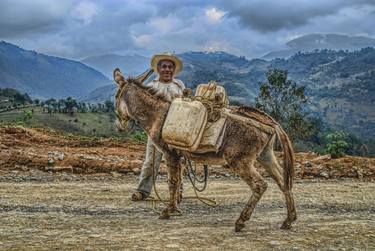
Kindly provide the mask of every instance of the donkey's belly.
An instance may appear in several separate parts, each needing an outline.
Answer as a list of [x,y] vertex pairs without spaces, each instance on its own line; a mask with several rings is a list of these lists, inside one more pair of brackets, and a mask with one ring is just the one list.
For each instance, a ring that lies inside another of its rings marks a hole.
[[185,155],[191,160],[195,162],[200,164],[211,165],[226,165],[227,163],[222,154],[217,153],[213,152],[205,153],[194,153],[186,152]]

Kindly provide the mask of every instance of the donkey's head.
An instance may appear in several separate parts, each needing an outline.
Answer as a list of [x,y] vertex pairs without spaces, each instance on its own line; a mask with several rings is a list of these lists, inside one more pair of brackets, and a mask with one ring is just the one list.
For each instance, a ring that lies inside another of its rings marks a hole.
[[152,68],[144,73],[135,78],[131,78],[125,79],[120,70],[117,67],[114,71],[114,79],[118,86],[118,89],[115,98],[116,115],[117,117],[115,124],[119,131],[123,131],[127,127],[128,123],[132,118],[129,112],[128,107],[124,98],[124,94],[125,94],[129,85],[140,85],[146,80],[150,77],[153,72]]

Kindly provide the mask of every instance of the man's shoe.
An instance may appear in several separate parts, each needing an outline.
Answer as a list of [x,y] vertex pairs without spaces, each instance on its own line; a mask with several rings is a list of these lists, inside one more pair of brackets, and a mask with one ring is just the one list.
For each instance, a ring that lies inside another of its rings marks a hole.
[[138,191],[137,191],[133,193],[131,197],[131,200],[134,201],[141,201],[146,199],[147,197],[146,195]]

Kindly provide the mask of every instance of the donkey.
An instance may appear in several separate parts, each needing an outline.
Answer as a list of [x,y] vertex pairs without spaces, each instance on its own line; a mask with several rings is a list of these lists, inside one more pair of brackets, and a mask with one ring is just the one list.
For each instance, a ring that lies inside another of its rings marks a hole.
[[[282,229],[289,229],[297,217],[292,191],[294,170],[293,165],[294,159],[292,147],[288,137],[279,124],[266,114],[256,109],[248,107],[243,107],[230,111],[235,115],[227,117],[227,125],[222,145],[218,152],[202,153],[179,151],[168,146],[163,140],[161,136],[163,124],[166,118],[170,105],[163,97],[155,96],[153,90],[145,86],[141,83],[150,76],[150,71],[134,79],[125,79],[118,68],[114,72],[114,78],[119,87],[116,96],[116,111],[120,124],[124,125],[127,120],[132,119],[145,131],[164,155],[168,166],[168,185],[170,196],[169,204],[160,214],[159,219],[169,219],[172,212],[178,211],[179,188],[181,183],[182,170],[180,160],[183,155],[197,163],[209,164],[222,164],[230,168],[236,173],[250,186],[252,193],[244,209],[235,223],[235,231],[237,232],[244,228],[245,222],[249,220],[254,209],[268,186],[266,182],[253,165],[257,159],[275,181],[285,196],[287,211],[287,216],[281,226]],[[277,138],[283,149],[283,169],[279,164],[275,156],[274,147]],[[248,117],[274,129],[270,132],[265,132],[258,127],[244,122]]]

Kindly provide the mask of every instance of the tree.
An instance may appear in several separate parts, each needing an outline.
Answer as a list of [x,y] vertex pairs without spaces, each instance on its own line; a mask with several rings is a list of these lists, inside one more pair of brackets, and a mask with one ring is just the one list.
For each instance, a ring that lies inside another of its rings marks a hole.
[[67,112],[66,109],[65,99],[59,99],[58,102],[57,106],[59,114],[60,113],[65,113]]
[[273,69],[266,72],[267,82],[262,83],[260,87],[260,93],[256,100],[256,107],[264,111],[270,115],[283,126],[283,127],[292,139],[306,139],[317,133],[319,130],[318,125],[315,120],[308,117],[308,114],[305,109],[308,99],[305,93],[305,89],[303,86],[299,86],[293,81],[288,79],[288,71],[277,69]]
[[109,112],[114,111],[115,108],[113,102],[110,100],[106,100],[105,102],[106,112]]
[[350,146],[346,141],[347,141],[348,134],[344,132],[336,132],[326,135],[327,144],[325,148],[326,152],[331,155],[332,158],[339,158],[345,156],[345,154],[347,150]]
[[65,104],[68,114],[69,112],[71,116],[72,115],[74,114],[74,108],[77,108],[78,105],[76,100],[71,97],[68,97],[65,102]]
[[52,99],[49,99],[45,101],[45,105],[47,106],[47,111],[50,115],[52,112],[52,110],[53,112],[57,104],[55,99],[54,98],[50,98]]

